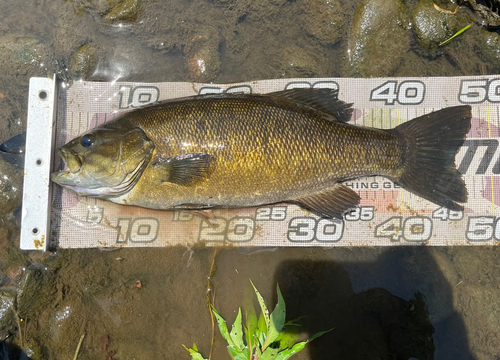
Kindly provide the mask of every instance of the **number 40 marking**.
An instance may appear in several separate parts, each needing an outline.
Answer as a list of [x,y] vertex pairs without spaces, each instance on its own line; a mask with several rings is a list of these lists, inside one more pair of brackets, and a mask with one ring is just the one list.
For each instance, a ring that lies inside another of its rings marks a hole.
[[425,94],[425,84],[420,81],[403,81],[398,85],[398,81],[390,80],[372,90],[370,96],[370,101],[384,101],[386,105],[392,105],[396,102],[405,105],[416,105],[423,102]]
[[394,216],[378,225],[375,229],[375,237],[387,237],[391,239],[391,241],[398,241],[401,237],[405,240],[411,242],[424,242],[430,239],[432,232],[432,221],[430,218],[417,216],[409,217],[403,220],[401,216]]

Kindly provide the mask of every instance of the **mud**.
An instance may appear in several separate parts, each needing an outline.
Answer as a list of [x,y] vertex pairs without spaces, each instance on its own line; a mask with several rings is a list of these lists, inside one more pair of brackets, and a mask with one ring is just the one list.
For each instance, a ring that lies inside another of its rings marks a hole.
[[[429,35],[410,26],[410,14],[416,14],[424,1],[258,0],[194,0],[190,1],[114,0],[0,1],[0,141],[22,132],[26,125],[26,99],[29,76],[63,75],[67,79],[151,81],[200,81],[231,82],[265,78],[339,76],[447,76],[493,74],[500,70],[498,33],[485,30],[480,21],[445,47],[433,46],[456,29],[456,23],[446,23],[446,32],[434,39],[436,26],[430,24]],[[294,360],[344,358],[492,359],[499,357],[500,295],[500,251],[498,247],[430,248],[419,247],[400,249],[325,249],[318,248],[272,249],[244,252],[234,248],[222,250],[215,259],[217,270],[212,278],[215,307],[231,323],[239,307],[252,293],[248,279],[254,281],[269,305],[276,301],[275,286],[279,282],[288,307],[288,319],[303,317],[303,336],[334,327],[333,331],[309,344]],[[214,248],[124,249],[115,251],[70,249],[49,253],[19,251],[19,190],[22,186],[22,176],[8,164],[1,162],[0,202],[0,357],[7,353],[10,359],[19,359],[22,351],[32,359],[72,359],[83,335],[78,359],[189,359],[189,354],[181,347],[195,342],[206,357],[210,349],[212,326],[207,306],[207,279],[214,256]],[[494,26],[498,22],[491,10],[472,1],[462,1],[461,17],[486,20]],[[225,344],[216,331],[213,359],[228,359]],[[439,0],[439,8],[454,12],[455,2]],[[362,17],[368,9],[375,9],[372,17]]]

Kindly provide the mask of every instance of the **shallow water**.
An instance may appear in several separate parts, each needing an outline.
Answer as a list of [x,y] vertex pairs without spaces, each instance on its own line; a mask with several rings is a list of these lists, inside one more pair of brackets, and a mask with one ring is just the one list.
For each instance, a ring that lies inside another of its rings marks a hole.
[[[330,328],[334,330],[309,344],[295,359],[434,359],[496,359],[500,357],[500,265],[500,253],[497,247],[429,248],[363,248],[335,249],[305,248],[249,250],[200,248],[93,250],[63,250],[48,254],[18,251],[20,213],[18,207],[21,173],[2,161],[0,170],[9,183],[1,188],[5,197],[0,219],[0,358],[18,359],[21,349],[33,359],[72,359],[81,336],[85,334],[78,359],[189,359],[189,354],[181,347],[195,342],[206,357],[210,348],[212,326],[207,306],[207,278],[215,255],[216,271],[211,279],[217,308],[230,324],[246,298],[253,296],[249,280],[253,281],[270,306],[277,301],[275,286],[279,283],[287,305],[288,319],[303,317],[304,332],[310,335]],[[231,82],[280,77],[322,77],[359,75],[349,60],[348,48],[353,36],[352,23],[357,2],[264,0],[164,1],[127,1],[131,8],[140,3],[138,12],[121,13],[122,19],[114,19],[124,1],[93,0],[53,1],[0,1],[0,143],[25,130],[28,77],[54,74],[71,79],[151,81],[200,81]],[[494,50],[483,45],[497,40],[477,24],[444,48],[424,49],[411,34],[408,47],[383,51],[373,61],[384,62],[387,73],[372,76],[454,76],[498,73],[500,66]],[[217,329],[212,359],[229,358]],[[72,57],[87,42],[94,50],[80,55],[87,61],[80,68]],[[473,16],[468,10],[461,9],[461,17]],[[200,67],[197,58],[205,61],[205,71]],[[417,1],[405,2],[411,10]]]

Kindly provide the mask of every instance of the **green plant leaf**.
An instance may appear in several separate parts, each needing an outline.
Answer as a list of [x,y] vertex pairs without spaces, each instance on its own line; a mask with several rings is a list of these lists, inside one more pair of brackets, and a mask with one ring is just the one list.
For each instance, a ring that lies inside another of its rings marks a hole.
[[258,346],[254,348],[255,358],[260,359],[260,357],[262,354],[262,352],[260,346]]
[[231,338],[229,334],[225,320],[218,314],[214,306],[212,306],[212,309],[217,321],[221,335],[227,341],[229,345],[234,345],[234,343]]
[[277,286],[278,303],[273,311],[270,316],[270,321],[268,327],[267,337],[266,341],[270,344],[274,342],[278,337],[280,333],[283,328],[285,322],[286,310],[286,306],[278,284]]
[[277,356],[280,351],[280,349],[277,349],[268,347],[262,354],[259,358],[259,360],[275,360]]
[[335,328],[331,328],[331,329],[325,331],[319,332],[315,334],[308,339],[307,338],[307,342],[309,342],[323,335],[324,334],[329,332],[333,330]]
[[242,321],[241,308],[239,308],[239,311],[232,328],[230,334],[230,336],[235,346],[240,350],[244,348],[243,336]]
[[249,356],[250,356],[248,349],[242,349],[244,350],[239,349],[234,346],[231,345],[227,347],[230,354],[233,359],[238,360],[249,360]]
[[260,345],[263,351],[264,349],[265,342],[266,340],[266,336],[265,332],[258,330],[258,337]]
[[296,342],[300,334],[300,326],[292,323],[286,323],[283,328],[278,337],[275,341],[279,343],[279,349],[285,349],[292,348]]
[[461,29],[449,38],[439,44],[438,46],[442,46],[446,44],[456,37],[458,36],[470,28],[472,24],[470,24]]
[[257,341],[258,343],[258,336],[256,335],[257,325],[257,321],[255,317],[255,325],[250,325],[247,320],[247,327],[245,327],[245,331],[246,341],[248,347],[251,348],[257,345],[258,346]]
[[286,360],[290,358],[292,356],[303,350],[305,346],[310,340],[308,338],[308,340],[298,343],[295,344],[292,348],[284,350],[279,353],[274,360]]
[[245,331],[247,346],[251,349],[256,346],[259,346],[258,341],[258,337],[256,334],[257,326],[258,322],[254,307],[251,301],[247,301],[245,308],[245,322],[246,324]]
[[265,302],[259,291],[257,289],[251,280],[250,281],[253,287],[259,302],[265,322],[266,328],[267,330],[269,327],[270,319],[269,312],[265,304]]
[[248,332],[253,333],[254,333],[257,328],[257,322],[258,322],[256,314],[252,304],[250,304],[249,309],[245,309],[246,328]]
[[193,349],[187,348],[184,344],[182,345],[191,355],[192,360],[209,360],[205,358],[203,358],[203,357],[198,351],[196,344],[193,344]]
[[265,322],[265,318],[263,314],[261,313],[259,317],[257,329],[259,332],[264,334],[265,336],[267,333],[267,326]]
[[294,344],[291,348],[281,351],[278,355],[274,360],[286,360],[290,358],[292,356],[303,350],[306,344],[317,338],[322,335],[332,330],[333,330],[333,328],[322,332],[319,332],[315,334],[305,341]]

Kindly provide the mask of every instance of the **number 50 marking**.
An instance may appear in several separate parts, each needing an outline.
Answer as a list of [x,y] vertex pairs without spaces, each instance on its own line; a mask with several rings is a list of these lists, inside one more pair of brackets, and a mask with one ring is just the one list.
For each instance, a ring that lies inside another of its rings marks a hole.
[[488,83],[488,79],[482,79],[478,80],[462,80],[461,85],[460,92],[458,98],[461,103],[470,104],[477,103],[481,103],[487,100],[494,103],[500,102],[500,79],[493,79]]

